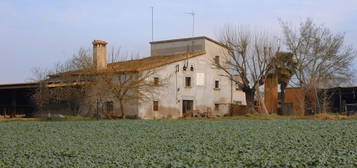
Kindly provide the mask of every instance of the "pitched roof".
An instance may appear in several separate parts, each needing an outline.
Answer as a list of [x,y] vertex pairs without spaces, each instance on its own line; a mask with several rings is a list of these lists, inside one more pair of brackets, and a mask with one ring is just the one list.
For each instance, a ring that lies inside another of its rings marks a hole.
[[31,88],[35,88],[39,87],[39,83],[37,82],[29,82],[25,83],[20,83],[4,84],[0,84],[0,90],[5,89],[16,89]]
[[[165,65],[176,62],[184,60],[190,58],[206,54],[205,50],[200,52],[195,52],[191,53],[179,54],[163,56],[151,56],[140,59],[124,61],[111,63],[109,64],[108,65],[107,69],[112,69],[117,73],[137,72],[151,69]],[[59,73],[51,75],[49,76],[52,77],[59,76],[63,74],[78,74],[87,73],[82,70],[79,70],[75,71],[67,72],[63,73]],[[107,70],[103,70],[104,73]]]

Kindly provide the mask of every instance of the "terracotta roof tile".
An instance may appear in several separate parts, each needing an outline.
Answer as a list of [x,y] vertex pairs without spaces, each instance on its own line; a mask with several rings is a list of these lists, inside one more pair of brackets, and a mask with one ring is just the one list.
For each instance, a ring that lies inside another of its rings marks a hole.
[[[124,61],[112,63],[108,64],[108,65],[107,69],[112,69],[116,72],[119,73],[131,72],[135,72],[152,69],[158,67],[168,64],[184,60],[188,58],[190,58],[202,55],[207,53],[204,51],[200,52],[197,52],[181,54],[162,56],[152,56],[140,59]],[[78,71],[73,71],[69,72],[61,73],[50,75],[50,77],[61,76],[59,75],[71,73],[72,74],[79,74],[83,73],[83,70],[76,70]],[[102,70],[104,72],[107,70]]]

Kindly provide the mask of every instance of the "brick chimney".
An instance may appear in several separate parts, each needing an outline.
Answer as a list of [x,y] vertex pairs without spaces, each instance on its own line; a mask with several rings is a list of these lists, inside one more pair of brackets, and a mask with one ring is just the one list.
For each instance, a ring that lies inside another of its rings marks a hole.
[[106,69],[107,67],[107,52],[106,45],[109,44],[105,41],[101,40],[95,40],[92,42],[93,46],[93,62],[96,67],[97,71],[98,70]]

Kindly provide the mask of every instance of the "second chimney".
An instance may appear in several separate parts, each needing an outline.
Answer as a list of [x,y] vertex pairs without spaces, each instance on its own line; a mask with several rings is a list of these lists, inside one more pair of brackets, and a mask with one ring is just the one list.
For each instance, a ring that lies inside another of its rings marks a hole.
[[97,70],[102,70],[107,68],[107,54],[106,45],[109,44],[105,41],[101,40],[95,40],[92,42],[93,46],[93,62]]

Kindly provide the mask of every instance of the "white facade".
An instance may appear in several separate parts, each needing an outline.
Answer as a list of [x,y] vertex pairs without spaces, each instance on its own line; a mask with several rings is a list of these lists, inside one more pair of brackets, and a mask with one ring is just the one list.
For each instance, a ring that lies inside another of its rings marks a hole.
[[[184,101],[192,103],[192,110],[201,113],[206,112],[214,116],[222,116],[229,113],[231,103],[238,103],[245,104],[245,94],[241,90],[237,90],[234,83],[226,77],[222,76],[226,74],[221,70],[216,69],[213,65],[213,61],[217,55],[221,63],[227,59],[226,49],[220,44],[212,40],[205,37],[197,38],[173,40],[152,43],[152,49],[151,53],[157,55],[166,55],[181,54],[187,51],[192,52],[205,51],[205,54],[197,56],[184,60],[168,64],[155,68],[156,75],[159,79],[168,79],[166,85],[161,87],[158,87],[159,91],[151,100],[139,102],[138,107],[138,118],[144,119],[181,118],[184,114]],[[191,86],[187,88],[185,78],[190,76],[191,80]],[[154,100],[158,105],[158,109],[154,109]],[[154,75],[151,79],[147,80],[154,80]],[[184,70],[184,66],[187,66],[186,70]]]
[[[149,65],[137,65],[141,63],[143,64],[150,62],[151,69],[138,70],[140,74],[148,71],[152,71],[156,74],[146,79],[150,82],[154,82],[154,78],[158,78],[165,85],[154,87],[155,91],[151,94],[149,99],[142,100],[134,99],[128,100],[124,102],[124,112],[126,117],[136,117],[142,119],[173,119],[183,117],[187,113],[194,111],[196,115],[204,113],[210,116],[222,116],[230,113],[230,106],[232,103],[245,105],[245,94],[241,90],[237,90],[235,84],[225,76],[225,72],[216,68],[213,64],[214,60],[218,58],[220,63],[224,63],[229,58],[225,47],[219,43],[206,37],[194,37],[194,38],[170,40],[165,41],[151,42],[151,50],[152,56],[142,59],[145,63],[143,63],[138,59],[135,65],[130,64],[130,61],[119,64],[119,68],[125,64],[126,68],[141,68]],[[100,88],[96,89],[92,90],[94,96],[86,98],[88,103],[84,103],[81,107],[82,114],[89,115],[96,111],[114,112],[117,115],[121,116],[120,107],[120,103],[115,100],[113,95],[109,93],[101,93]],[[164,60],[169,57],[174,58],[167,62],[158,64],[156,60]],[[190,85],[187,86],[186,78],[190,78]],[[104,54],[94,54],[94,56],[107,56]],[[110,108],[105,107],[107,102],[110,102]],[[96,91],[99,91],[101,97],[96,96]],[[186,53],[191,53],[192,56],[186,57]],[[99,98],[101,104],[99,107],[97,103]]]

